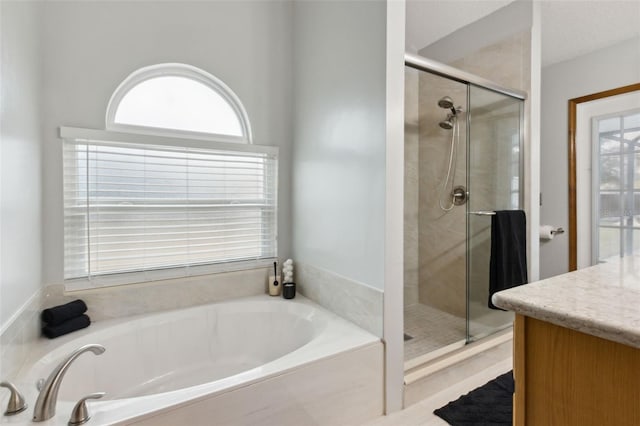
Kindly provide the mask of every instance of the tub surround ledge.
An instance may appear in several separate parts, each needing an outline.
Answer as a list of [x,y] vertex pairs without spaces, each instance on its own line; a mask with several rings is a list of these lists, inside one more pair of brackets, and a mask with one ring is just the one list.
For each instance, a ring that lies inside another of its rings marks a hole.
[[40,315],[42,303],[42,290],[35,292],[32,296],[0,330],[0,380],[14,380],[19,369],[23,366],[25,358],[29,355],[31,348],[40,337]]
[[63,284],[45,286],[43,308],[66,303],[79,298],[84,300],[89,308],[87,313],[93,321],[98,321],[183,308],[225,301],[240,298],[254,296],[266,293],[269,268],[258,268],[246,270],[163,280],[134,284],[66,292]]
[[633,347],[640,348],[640,263],[640,254],[621,258],[611,258],[601,264],[496,293],[492,299],[496,306],[516,313],[580,332]]
[[383,291],[304,262],[295,262],[295,279],[300,293],[332,312],[352,322],[377,336],[382,338],[383,320]]

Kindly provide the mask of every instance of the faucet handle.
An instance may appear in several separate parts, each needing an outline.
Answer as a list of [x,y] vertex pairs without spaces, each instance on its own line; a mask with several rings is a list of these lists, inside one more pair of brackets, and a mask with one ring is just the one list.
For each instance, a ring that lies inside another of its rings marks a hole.
[[9,416],[17,414],[23,411],[27,408],[27,405],[24,398],[20,392],[16,388],[12,383],[5,381],[0,382],[0,387],[4,387],[10,389],[11,393],[4,415]]
[[71,416],[68,423],[69,426],[76,426],[81,425],[89,421],[91,417],[88,411],[86,401],[89,399],[100,399],[107,394],[104,392],[97,392],[86,396],[78,401],[72,411]]

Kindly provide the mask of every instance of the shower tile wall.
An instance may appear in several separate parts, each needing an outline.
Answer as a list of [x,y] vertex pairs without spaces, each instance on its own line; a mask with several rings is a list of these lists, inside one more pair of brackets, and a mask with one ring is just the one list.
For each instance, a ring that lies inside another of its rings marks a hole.
[[[456,106],[462,106],[466,111],[466,85],[426,73],[421,73],[419,85],[419,127],[420,143],[418,159],[419,163],[419,233],[419,302],[463,318],[466,316],[465,251],[465,206],[457,206],[447,213],[440,208],[438,201],[439,190],[446,176],[453,130],[442,129],[437,123],[446,118],[448,111],[437,106],[437,101],[444,96],[450,96],[454,101]],[[453,178],[454,185],[466,185],[466,175],[466,127],[465,112],[460,117],[460,139],[457,150],[457,163],[456,172]],[[449,197],[445,194],[443,203],[446,207]]]
[[531,31],[524,31],[510,36],[498,42],[471,53],[449,64],[457,68],[488,79],[503,86],[526,91],[530,89],[531,68],[530,64],[531,56]]

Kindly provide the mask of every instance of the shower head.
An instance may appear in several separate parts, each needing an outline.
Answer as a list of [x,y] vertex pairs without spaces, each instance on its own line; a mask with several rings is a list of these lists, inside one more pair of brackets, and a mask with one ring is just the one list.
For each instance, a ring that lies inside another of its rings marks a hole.
[[445,96],[438,101],[438,106],[445,109],[455,109],[453,100],[448,96]]
[[449,115],[456,116],[459,112],[463,111],[461,107],[457,107],[457,109],[454,105],[454,102],[451,97],[447,96],[442,97],[438,102],[438,106],[445,109],[449,109],[452,113]]
[[453,129],[454,125],[455,116],[451,114],[448,114],[447,118],[439,123],[440,127],[446,130],[450,130]]

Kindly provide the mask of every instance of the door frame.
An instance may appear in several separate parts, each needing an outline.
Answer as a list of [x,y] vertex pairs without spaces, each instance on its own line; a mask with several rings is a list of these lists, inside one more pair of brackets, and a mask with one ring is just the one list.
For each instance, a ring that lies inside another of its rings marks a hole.
[[577,204],[576,195],[577,191],[576,172],[577,167],[576,160],[576,139],[577,117],[577,108],[579,104],[636,91],[640,91],[640,83],[628,85],[571,99],[568,102],[569,121],[568,134],[568,157],[569,185],[568,190],[569,212],[568,225],[569,251],[569,271],[573,271],[577,269]]

